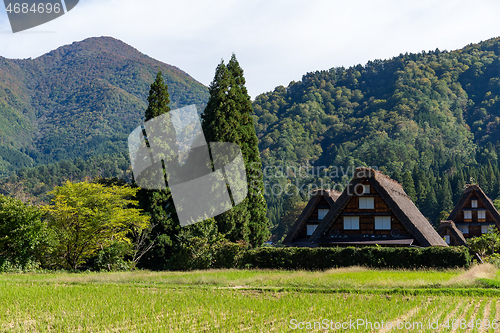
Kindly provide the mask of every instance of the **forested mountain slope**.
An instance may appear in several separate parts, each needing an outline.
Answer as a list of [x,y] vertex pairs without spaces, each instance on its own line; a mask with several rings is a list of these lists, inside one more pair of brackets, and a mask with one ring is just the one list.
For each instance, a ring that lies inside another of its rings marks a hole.
[[141,123],[147,104],[147,95],[157,71],[161,70],[169,87],[172,108],[192,104],[202,107],[208,98],[207,88],[179,69],[146,56],[127,44],[109,37],[89,39],[64,46],[35,59],[13,60],[0,58],[0,174],[8,174],[19,168],[66,159],[121,152],[126,151],[126,139],[130,131]]
[[[306,74],[300,81],[277,87],[274,91],[258,96],[254,102],[256,124],[264,165],[309,165],[331,167],[364,166],[376,166],[403,183],[414,199],[426,215],[435,219],[442,210],[448,210],[466,182],[479,182],[493,199],[499,195],[497,181],[499,176],[497,155],[500,150],[500,39],[496,38],[477,44],[471,44],[457,51],[433,51],[416,54],[403,54],[388,60],[377,60],[348,68],[338,68]],[[268,195],[270,202],[276,199]]]

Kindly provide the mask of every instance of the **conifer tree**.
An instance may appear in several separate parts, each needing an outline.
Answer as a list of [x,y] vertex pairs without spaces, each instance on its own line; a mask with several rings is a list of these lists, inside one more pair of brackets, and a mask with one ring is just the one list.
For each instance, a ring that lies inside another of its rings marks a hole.
[[248,195],[246,199],[231,210],[216,217],[217,224],[220,232],[224,233],[228,239],[233,241],[242,240],[248,241],[253,245],[259,245],[269,237],[268,221],[266,215],[266,205],[263,195],[263,188],[261,164],[258,148],[258,143],[251,114],[253,111],[250,98],[245,87],[245,80],[243,76],[243,72],[234,55],[226,67],[223,61],[217,66],[214,79],[209,88],[210,97],[202,117],[202,125],[207,142],[230,142],[238,144],[241,149],[247,173],[247,179],[250,183],[248,189]]
[[[238,130],[240,117],[235,106],[234,96],[234,92],[231,88],[234,84],[230,73],[223,61],[217,66],[214,79],[209,88],[210,97],[208,101],[202,117],[202,127],[207,142],[232,142],[240,145]],[[248,198],[230,210],[215,217],[218,229],[225,237],[231,241],[243,240],[248,241],[250,232],[249,225],[250,215],[247,208],[248,204]]]
[[[162,190],[151,190],[141,189],[137,196],[139,200],[140,208],[144,209],[151,217],[151,224],[155,226],[151,231],[150,237],[150,241],[155,241],[155,245],[152,250],[144,256],[142,264],[146,267],[153,269],[166,269],[167,260],[171,256],[175,240],[175,236],[178,232],[180,228],[169,188]],[[161,71],[159,71],[154,82],[151,85],[148,98],[148,106],[145,112],[145,122],[170,111],[169,103],[170,103],[168,88],[163,79]]]
[[445,174],[442,180],[442,183],[440,193],[440,202],[441,210],[445,211],[450,212],[453,207],[451,186],[449,180],[448,175]]
[[164,81],[161,70],[159,71],[153,84],[151,84],[148,99],[148,105],[147,109],[145,113],[145,121],[152,119],[160,115],[170,111],[169,103],[170,103],[168,88]]
[[245,163],[247,179],[249,183],[248,192],[248,207],[250,214],[250,220],[249,224],[250,230],[250,240],[251,244],[258,245],[262,244],[269,236],[269,223],[267,217],[267,213],[266,202],[263,195],[264,191],[262,172],[262,167],[258,145],[258,141],[252,116],[253,110],[252,104],[245,85],[245,79],[243,75],[243,71],[236,58],[235,54],[233,54],[227,66],[230,73],[234,80],[234,85],[231,89],[235,91],[235,102],[241,116],[239,133],[240,135],[240,145]]
[[413,202],[416,202],[417,196],[416,194],[414,182],[410,171],[408,169],[403,175],[403,182],[402,184],[405,191],[407,195],[411,198]]
[[437,210],[438,201],[436,195],[435,188],[429,182],[426,191],[427,193],[425,202],[423,212],[425,216],[434,216]]
[[465,183],[464,177],[462,172],[460,169],[459,171],[455,177],[453,178],[456,178],[455,182],[456,184],[454,188],[453,189],[453,202],[456,204],[462,195],[464,189]]
[[401,184],[402,184],[403,180],[403,178],[401,174],[401,173],[398,168],[395,168],[394,172],[393,173],[391,178],[392,178]]

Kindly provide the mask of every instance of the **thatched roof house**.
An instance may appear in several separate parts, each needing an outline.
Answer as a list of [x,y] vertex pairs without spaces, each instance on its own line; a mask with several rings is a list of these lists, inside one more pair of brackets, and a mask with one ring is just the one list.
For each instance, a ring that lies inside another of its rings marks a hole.
[[462,232],[464,237],[468,238],[486,233],[490,227],[495,226],[500,230],[500,214],[494,206],[492,201],[482,190],[478,185],[469,185],[465,190],[459,201],[447,219],[454,222],[458,230]]
[[457,228],[453,221],[448,220],[446,221],[441,221],[438,231],[437,231],[440,236],[444,238],[445,242],[449,245],[454,246],[466,245],[466,240],[462,232],[459,230]]
[[412,245],[424,247],[433,246],[448,246],[414,204],[411,199],[404,191],[402,185],[377,170],[366,168],[357,168],[354,177],[309,239],[312,244],[320,246],[353,245],[357,246],[378,244],[388,246],[408,246]]
[[342,193],[334,190],[317,190],[312,193],[311,198],[301,214],[288,233],[283,243],[286,245],[295,246],[313,246],[308,240],[316,228],[319,224],[333,207],[336,201]]

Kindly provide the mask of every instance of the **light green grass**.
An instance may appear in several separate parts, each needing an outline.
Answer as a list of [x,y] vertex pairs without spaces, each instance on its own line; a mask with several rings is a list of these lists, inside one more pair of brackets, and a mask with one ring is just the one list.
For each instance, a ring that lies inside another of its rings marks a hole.
[[160,285],[186,285],[232,287],[238,286],[255,287],[288,287],[311,288],[380,288],[384,287],[399,288],[416,288],[445,285],[453,278],[457,277],[464,273],[464,270],[447,270],[443,271],[433,270],[418,271],[414,270],[373,270],[358,267],[337,269],[322,272],[296,271],[256,270],[216,270],[185,272],[159,272],[141,271],[118,273],[91,273],[73,274],[69,273],[29,274],[12,274],[0,275],[0,283],[89,283],[100,284],[104,283]]
[[[499,276],[489,267],[477,267],[469,271],[459,270],[438,271],[434,270],[417,271],[375,270],[356,268],[340,269],[321,272],[254,270],[218,270],[187,272],[154,272],[142,271],[118,273],[92,273],[0,274],[0,332],[251,332],[293,332],[291,321],[318,323],[325,319],[330,323],[363,320],[371,322],[416,321],[424,324],[424,329],[411,331],[437,332],[426,327],[431,319],[445,320],[454,309],[460,309],[452,319],[499,320],[500,301],[493,297],[435,296],[431,295],[406,296],[402,293],[385,293],[391,288],[446,289],[482,288],[477,279],[499,280]],[[372,332],[371,327],[357,327],[356,332]],[[310,288],[321,288],[324,292],[310,292]],[[350,289],[350,293],[343,293],[338,289]],[[276,292],[271,288],[283,288]],[[443,332],[451,331],[441,327]]]

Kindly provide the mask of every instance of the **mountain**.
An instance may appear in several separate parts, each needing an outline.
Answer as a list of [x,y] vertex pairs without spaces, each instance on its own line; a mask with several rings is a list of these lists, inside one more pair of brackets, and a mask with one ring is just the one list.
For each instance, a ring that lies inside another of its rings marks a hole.
[[[317,177],[303,177],[297,184],[316,183],[334,170],[357,166],[374,166],[401,182],[422,211],[434,221],[442,211],[448,211],[466,182],[478,182],[494,200],[500,195],[498,183],[500,177],[498,158],[500,151],[500,37],[452,51],[437,50],[415,54],[402,54],[391,59],[370,61],[366,64],[307,73],[300,81],[290,83],[287,87],[279,86],[272,91],[258,96],[254,102],[255,117],[263,163],[267,166],[308,166],[329,168]],[[268,192],[268,202],[276,201],[278,206],[283,204]],[[292,175],[291,183],[295,185],[296,175]],[[284,182],[276,177],[275,182]]]
[[85,158],[98,155],[126,152],[126,139],[131,130],[141,124],[146,107],[149,87],[154,80],[157,71],[161,70],[168,86],[171,99],[171,109],[195,103],[201,111],[208,98],[208,89],[180,69],[153,59],[124,43],[111,37],[98,37],[85,40],[61,47],[35,59],[8,59],[0,57],[0,174],[7,175],[20,168],[77,158]]

